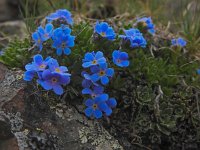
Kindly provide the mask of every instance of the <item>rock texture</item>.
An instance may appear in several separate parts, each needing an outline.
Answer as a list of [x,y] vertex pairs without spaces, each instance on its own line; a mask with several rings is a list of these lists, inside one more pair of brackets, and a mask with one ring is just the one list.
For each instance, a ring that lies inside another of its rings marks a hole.
[[0,22],[5,21],[11,20],[15,20],[18,19],[19,15],[19,11],[18,8],[19,4],[19,0],[0,0]]
[[82,114],[73,106],[62,103],[58,103],[53,107],[49,107],[47,99],[42,98],[38,93],[32,93],[32,91],[26,83],[22,79],[23,71],[11,71],[7,69],[4,65],[0,64],[0,150],[49,150],[47,149],[56,150],[78,150],[82,149],[89,150],[87,149],[96,150],[102,150],[123,149],[119,144],[117,140],[112,137],[101,125],[99,122],[93,120],[89,120]]

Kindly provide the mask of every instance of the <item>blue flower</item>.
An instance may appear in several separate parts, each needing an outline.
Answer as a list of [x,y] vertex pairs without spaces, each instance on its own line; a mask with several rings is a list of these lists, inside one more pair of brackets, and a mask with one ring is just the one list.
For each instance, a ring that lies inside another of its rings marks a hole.
[[51,37],[53,33],[53,28],[54,28],[52,24],[51,23],[47,23],[49,24],[46,24],[45,28],[44,28],[41,26],[38,27],[38,30],[37,30],[40,35],[42,41],[46,41],[51,38]]
[[46,17],[47,21],[50,22],[54,21],[55,20],[60,20],[62,22],[66,22],[71,25],[73,24],[73,21],[71,13],[67,10],[65,9],[60,9],[58,10],[54,13],[53,13]]
[[65,26],[66,27],[62,26],[59,28],[55,29],[53,35],[52,40],[53,38],[53,43],[52,47],[55,48],[56,48],[56,54],[60,56],[64,52],[65,55],[69,55],[71,53],[71,49],[69,48],[74,47],[74,44],[75,36],[71,36],[70,33],[71,33],[71,29]]
[[44,61],[43,58],[40,54],[38,54],[33,57],[33,62],[28,64],[25,66],[26,72],[24,74],[24,80],[29,81],[31,81],[35,75],[36,72],[44,71],[47,67],[49,61],[51,57],[47,57]]
[[103,94],[104,88],[101,86],[95,86],[94,85],[93,90],[89,88],[85,88],[82,90],[82,94],[87,94],[91,95],[91,96],[93,99],[100,95],[100,94],[104,95],[106,94]]
[[172,39],[171,42],[172,46],[178,46],[182,47],[186,46],[187,42],[182,38],[179,37],[178,39]]
[[198,69],[197,72],[198,75],[200,75],[200,69]]
[[107,64],[105,63],[101,64],[99,66],[95,66],[91,67],[91,72],[93,73],[90,78],[92,78],[90,79],[94,82],[97,82],[99,80],[102,82],[100,83],[104,85],[108,84],[109,80],[109,77],[112,77],[114,74],[114,69],[112,68],[107,68]]
[[68,73],[67,74],[68,68],[64,66],[59,66],[58,61],[57,60],[52,58],[52,60],[51,58],[48,62],[49,69],[51,72],[63,74],[70,76],[72,75]]
[[115,64],[120,67],[125,67],[129,66],[128,53],[124,52],[122,52],[119,50],[115,50],[112,54],[112,56],[114,64]]
[[117,102],[115,98],[109,98],[106,102],[106,103],[108,107],[105,113],[106,113],[107,116],[110,116],[112,113],[112,109],[110,108],[115,108],[117,104]]
[[83,88],[90,88],[93,84],[95,86],[99,86],[99,85],[91,80],[91,76],[85,71],[82,71],[81,75],[84,77],[84,81],[83,79],[82,84]]
[[126,40],[130,41],[130,47],[133,48],[141,47],[144,48],[146,47],[147,43],[143,36],[141,32],[137,29],[131,28],[133,29],[125,30],[124,31],[126,35],[120,35],[120,36],[123,40],[128,41]]
[[103,37],[103,38],[107,38],[109,40],[114,40],[116,35],[115,34],[115,33],[112,27],[109,26],[108,23],[104,22],[98,23],[100,22],[97,22],[95,28],[95,33],[97,33]]
[[36,46],[39,47],[40,52],[41,51],[43,47],[42,43],[43,45],[43,41],[39,33],[38,32],[37,30],[36,33],[35,31],[32,35],[32,39],[34,40]]
[[145,17],[141,18],[137,19],[137,20],[136,24],[140,26],[141,25],[144,30],[146,30],[153,35],[155,34],[154,24],[153,23],[151,17]]
[[43,71],[42,75],[42,79],[39,79],[37,80],[40,85],[46,90],[52,90],[52,88],[54,92],[58,95],[62,95],[64,91],[63,90],[63,89],[61,85],[66,85],[70,83],[70,77],[68,75],[64,74],[63,74],[52,72],[48,69],[48,70]]
[[99,52],[94,53],[96,52],[86,53],[85,56],[86,57],[84,57],[82,66],[85,68],[86,68],[100,64],[105,63],[106,63],[106,59],[104,57],[102,52],[98,51]]
[[85,112],[86,116],[90,117],[94,117],[98,119],[102,117],[102,112],[107,112],[108,108],[109,108],[107,104],[106,105],[106,101],[108,98],[107,96],[106,99],[104,99],[100,97],[96,97],[95,99],[89,99],[85,101],[85,105],[88,107],[85,109]]
[[31,81],[34,77],[36,74],[36,72],[34,71],[26,71],[24,74],[23,79],[26,81]]

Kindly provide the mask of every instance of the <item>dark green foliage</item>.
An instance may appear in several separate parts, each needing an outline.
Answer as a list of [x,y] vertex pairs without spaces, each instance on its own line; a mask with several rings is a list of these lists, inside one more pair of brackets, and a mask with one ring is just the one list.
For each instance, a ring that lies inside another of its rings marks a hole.
[[18,39],[15,40],[9,43],[9,45],[4,49],[4,53],[3,56],[0,56],[0,62],[4,63],[5,64],[10,67],[17,67],[24,68],[24,66],[29,60],[31,56],[31,51],[29,51],[27,50],[31,47],[31,43],[29,39],[25,39],[22,41],[21,41]]
[[137,148],[139,147],[134,144],[139,143],[146,146],[148,145],[153,149],[161,149],[165,148],[170,149],[178,149],[182,148],[184,143],[187,145],[185,149],[191,148],[198,149],[200,144],[199,133],[200,131],[199,92],[200,77],[196,73],[196,69],[199,68],[199,62],[191,59],[189,55],[176,48],[171,49],[168,45],[167,48],[156,50],[151,53],[148,48],[146,49],[127,50],[131,58],[131,63],[128,69],[121,69],[110,87],[110,89],[115,97],[117,97],[119,103],[116,111],[111,119],[111,123],[116,129],[119,136],[124,135],[126,136],[133,147]]

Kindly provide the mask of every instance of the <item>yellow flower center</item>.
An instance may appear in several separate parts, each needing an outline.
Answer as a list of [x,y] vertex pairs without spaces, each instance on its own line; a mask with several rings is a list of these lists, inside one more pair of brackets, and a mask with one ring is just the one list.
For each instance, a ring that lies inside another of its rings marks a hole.
[[54,77],[51,79],[52,83],[56,83],[58,81],[57,78]]
[[48,34],[47,33],[43,36],[48,37]]
[[61,72],[59,68],[56,68],[55,71],[59,73],[60,72]]
[[96,64],[97,62],[98,61],[94,60],[93,59],[92,64]]
[[42,69],[43,69],[47,66],[43,64],[38,67]]
[[61,46],[63,48],[65,48],[66,47],[66,43],[63,42]]
[[93,104],[93,106],[92,106],[94,110],[98,108],[97,104]]
[[39,43],[41,43],[41,40],[39,39],[36,41]]
[[119,59],[117,59],[117,62],[120,63],[122,61]]
[[94,99],[96,96],[96,94],[91,94],[91,97]]
[[106,33],[104,32],[101,33],[102,36],[106,36]]
[[146,27],[147,25],[147,23],[143,21],[142,24],[143,27]]
[[105,71],[103,70],[102,69],[99,73],[100,77],[101,76],[105,75]]

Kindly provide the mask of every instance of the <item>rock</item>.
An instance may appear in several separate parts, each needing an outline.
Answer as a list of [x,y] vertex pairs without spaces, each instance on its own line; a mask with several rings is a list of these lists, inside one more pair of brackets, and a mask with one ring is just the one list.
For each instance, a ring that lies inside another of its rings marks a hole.
[[16,1],[10,0],[0,0],[0,22],[11,20],[17,20],[15,19],[19,18],[19,10],[18,8],[19,0],[14,0]]
[[[3,118],[0,124],[0,129],[6,129],[7,133],[11,133],[7,135],[0,132],[0,137],[4,137],[5,140],[2,141],[0,147],[1,150],[5,150],[12,149],[16,150],[31,149],[37,149],[44,150],[48,149],[57,150],[67,150],[65,149],[75,150],[86,149],[84,150],[93,149],[101,150],[108,149],[123,149],[116,139],[109,134],[98,121],[94,120],[89,120],[82,114],[78,111],[76,107],[69,104],[67,105],[63,103],[58,103],[54,106],[50,107],[48,102],[49,98],[46,98],[34,84],[27,84],[22,80],[22,76],[23,72],[19,70],[17,71],[11,71],[7,69],[4,71],[6,66],[0,65],[0,72],[3,80],[0,83],[0,108],[2,112],[6,115],[7,120]],[[12,145],[14,147],[7,147]]]
[[1,63],[0,64],[0,82],[2,82],[5,77],[5,75],[7,71],[7,70],[6,66]]
[[17,37],[19,37],[19,39],[24,39],[28,34],[28,30],[27,32],[26,26],[24,22],[20,20],[15,20],[17,21],[9,21],[1,23],[0,24],[0,32],[1,30],[0,37],[1,41],[0,44],[6,46],[10,40],[12,40]]

